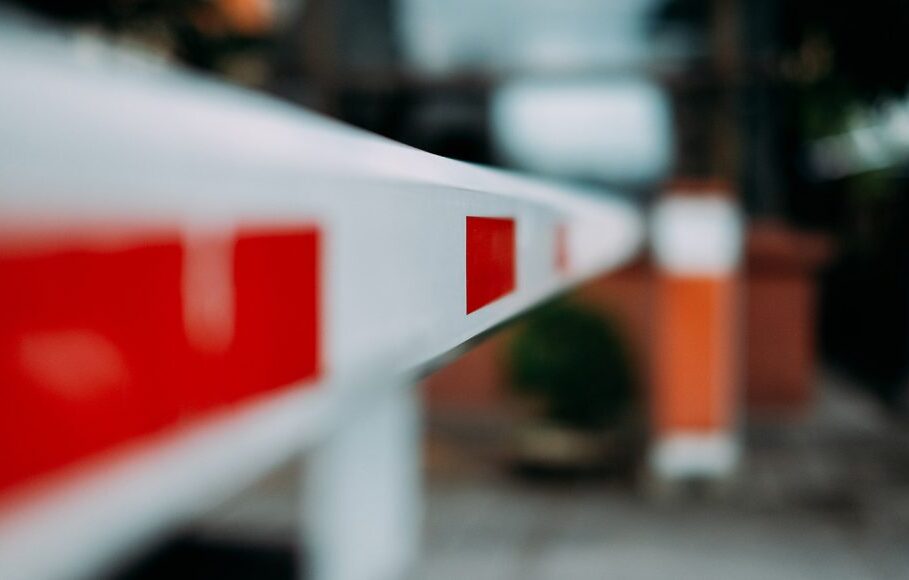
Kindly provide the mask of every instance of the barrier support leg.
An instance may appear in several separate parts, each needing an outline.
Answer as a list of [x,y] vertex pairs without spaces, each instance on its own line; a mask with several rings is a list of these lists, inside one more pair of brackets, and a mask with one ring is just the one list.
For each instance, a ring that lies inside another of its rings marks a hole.
[[304,567],[309,573],[306,577],[315,580],[398,580],[404,578],[417,556],[423,497],[421,481],[420,412],[419,393],[415,385],[408,384],[385,390],[381,399],[363,409],[306,458],[303,481],[303,531],[306,550]]

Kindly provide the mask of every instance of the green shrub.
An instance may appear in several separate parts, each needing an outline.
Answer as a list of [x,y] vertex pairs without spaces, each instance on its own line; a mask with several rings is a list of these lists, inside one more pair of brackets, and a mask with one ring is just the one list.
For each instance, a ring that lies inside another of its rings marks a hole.
[[596,430],[614,425],[623,419],[627,413],[632,399],[632,374],[624,343],[614,324],[602,315],[577,305],[557,300],[535,310],[525,318],[511,346],[510,365],[512,384],[516,392],[542,403],[547,419],[564,426],[584,430]]

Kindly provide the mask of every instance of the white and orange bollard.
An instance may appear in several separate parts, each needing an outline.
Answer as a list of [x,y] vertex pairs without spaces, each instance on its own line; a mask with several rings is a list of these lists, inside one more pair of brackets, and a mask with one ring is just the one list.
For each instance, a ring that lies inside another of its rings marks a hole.
[[740,332],[738,271],[741,260],[743,231],[742,219],[736,203],[721,183],[694,183],[674,186],[653,210],[651,236],[656,268],[656,332],[654,380],[651,399],[653,436],[649,459],[651,473],[656,482],[670,483],[696,480],[725,481],[734,474],[740,454],[738,431]]

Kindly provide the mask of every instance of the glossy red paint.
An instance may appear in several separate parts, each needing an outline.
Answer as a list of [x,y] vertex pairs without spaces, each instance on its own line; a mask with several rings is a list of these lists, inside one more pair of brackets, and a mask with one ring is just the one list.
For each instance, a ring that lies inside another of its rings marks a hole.
[[228,301],[215,302],[210,318],[228,320],[224,343],[203,347],[189,337],[186,300],[187,241],[176,231],[103,244],[89,243],[90,235],[48,248],[23,250],[20,243],[0,243],[0,404],[0,495],[82,461],[164,432],[170,432],[251,397],[317,377],[320,372],[320,234],[313,225],[295,228],[242,230],[218,246],[224,254]]
[[466,216],[466,312],[469,314],[511,292],[515,289],[516,283],[515,220],[510,218]]

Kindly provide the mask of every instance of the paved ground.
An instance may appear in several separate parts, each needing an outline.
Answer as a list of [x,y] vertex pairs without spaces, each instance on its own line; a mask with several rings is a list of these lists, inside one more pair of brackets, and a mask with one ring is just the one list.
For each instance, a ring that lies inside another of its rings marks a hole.
[[436,491],[432,505],[425,557],[414,577],[434,579],[520,579],[524,580],[565,579],[715,579],[817,578],[909,578],[908,537],[886,539],[889,545],[877,545],[878,538],[825,518],[795,513],[744,513],[739,509],[692,505],[659,508],[621,492],[579,488],[546,491],[522,489],[510,484]]
[[[633,580],[866,579],[882,580],[909,579],[909,431],[881,414],[876,407],[828,377],[815,412],[810,417],[787,423],[750,425],[747,458],[740,481],[726,497],[663,503],[645,499],[632,483],[606,478],[543,483],[525,481],[506,474],[492,444],[500,434],[478,425],[435,431],[429,447],[428,500],[423,556],[412,576],[413,580]],[[290,469],[273,476],[195,526],[184,540],[155,557],[155,570],[187,570],[186,557],[198,567],[213,554],[223,563],[225,551],[218,542],[240,540],[272,549],[282,546],[287,557],[267,551],[231,566],[237,578],[293,578],[291,547],[296,534],[297,505],[295,471]],[[240,574],[244,566],[262,573]],[[154,572],[137,578],[164,577]]]
[[829,378],[813,415],[798,421],[751,426],[748,431],[748,458],[739,484],[723,499],[712,498],[657,503],[646,499],[626,483],[591,480],[557,485],[521,482],[493,468],[465,474],[464,466],[451,468],[451,456],[443,463],[441,476],[431,478],[425,552],[414,579],[528,580],[661,579],[909,579],[909,438],[905,429],[893,424],[871,404]]

